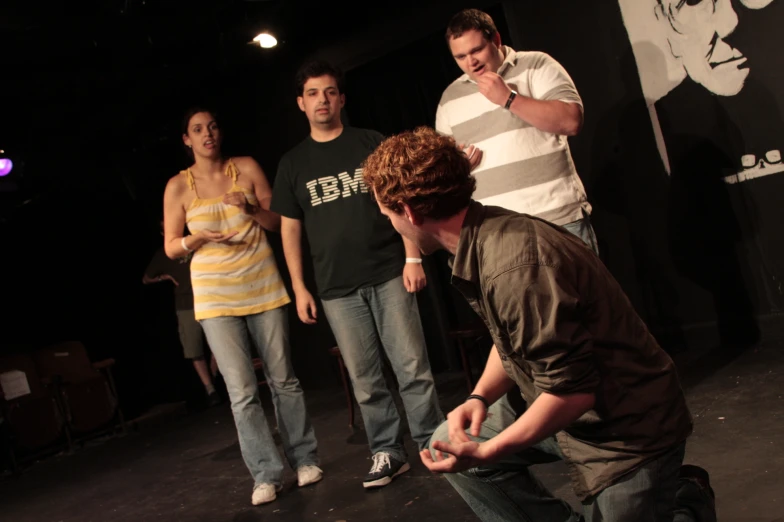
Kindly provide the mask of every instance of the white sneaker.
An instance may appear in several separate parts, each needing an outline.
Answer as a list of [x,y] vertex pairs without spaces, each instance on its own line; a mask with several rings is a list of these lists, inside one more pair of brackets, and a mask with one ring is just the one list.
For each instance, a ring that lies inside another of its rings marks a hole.
[[297,469],[298,483],[299,487],[306,486],[320,481],[323,477],[323,471],[318,466],[312,465],[305,465]]
[[265,484],[259,484],[255,486],[252,495],[252,503],[254,506],[271,502],[276,499],[276,493],[282,489],[281,487],[276,488],[273,484],[263,483]]

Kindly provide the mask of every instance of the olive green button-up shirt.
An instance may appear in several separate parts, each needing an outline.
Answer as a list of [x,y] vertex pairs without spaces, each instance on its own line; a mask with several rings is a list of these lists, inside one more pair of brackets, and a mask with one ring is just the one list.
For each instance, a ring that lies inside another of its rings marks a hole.
[[595,406],[556,436],[569,468],[576,496],[583,500],[602,491],[625,474],[666,453],[685,440],[692,432],[692,422],[672,359],[659,346],[621,288],[599,258],[576,237],[561,228],[534,217],[472,202],[465,217],[452,266],[452,283],[487,324],[508,375],[516,382],[529,405],[543,392],[555,395],[595,393]]

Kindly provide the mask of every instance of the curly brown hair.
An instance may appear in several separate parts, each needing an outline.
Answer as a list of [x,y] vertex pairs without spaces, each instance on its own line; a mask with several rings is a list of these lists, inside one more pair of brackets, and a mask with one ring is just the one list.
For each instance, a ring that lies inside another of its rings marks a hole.
[[498,31],[491,17],[486,13],[477,9],[466,9],[454,15],[449,22],[445,35],[446,40],[448,44],[454,38],[458,38],[463,35],[466,31],[472,30],[476,30],[483,34],[486,40],[491,41]]
[[476,186],[476,180],[471,174],[471,168],[468,158],[457,146],[454,139],[440,134],[431,128],[423,126],[388,138],[366,159],[363,165],[364,180],[380,203],[396,213],[402,212],[402,203],[406,204],[415,212],[423,217],[438,220],[453,216],[468,205]]

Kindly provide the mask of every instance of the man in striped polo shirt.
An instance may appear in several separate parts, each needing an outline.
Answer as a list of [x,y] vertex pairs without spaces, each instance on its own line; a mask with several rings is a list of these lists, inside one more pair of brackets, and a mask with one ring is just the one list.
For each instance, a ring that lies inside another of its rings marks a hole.
[[517,51],[503,44],[491,16],[477,9],[467,9],[456,14],[449,22],[445,36],[451,52],[463,74],[445,89],[437,109],[436,128],[440,133],[453,136],[470,156],[477,182],[476,199],[486,205],[493,205],[536,216],[562,226],[579,237],[598,253],[595,235],[589,219],[591,208],[571,157],[567,137],[577,135],[583,123],[582,101],[569,75],[561,65],[547,54],[535,51]]

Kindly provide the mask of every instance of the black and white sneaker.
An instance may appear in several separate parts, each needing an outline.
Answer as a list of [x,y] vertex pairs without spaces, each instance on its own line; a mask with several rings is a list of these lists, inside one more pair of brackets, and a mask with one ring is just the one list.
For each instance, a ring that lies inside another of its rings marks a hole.
[[397,476],[410,470],[410,464],[404,461],[400,461],[392,457],[386,452],[379,452],[373,455],[373,465],[370,471],[363,481],[364,488],[373,488],[387,486]]

